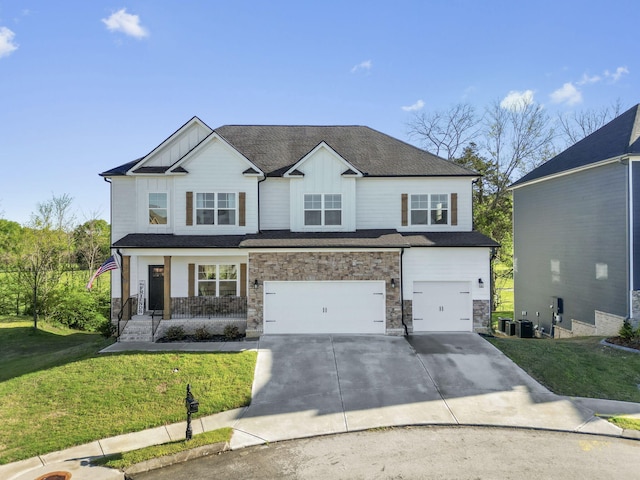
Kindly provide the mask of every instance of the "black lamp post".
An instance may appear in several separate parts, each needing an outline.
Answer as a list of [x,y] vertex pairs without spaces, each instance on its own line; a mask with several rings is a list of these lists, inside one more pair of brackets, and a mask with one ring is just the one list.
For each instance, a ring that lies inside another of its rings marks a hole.
[[186,440],[192,440],[191,413],[197,413],[199,406],[199,402],[194,398],[190,388],[190,384],[187,384],[186,390],[185,407],[186,405],[187,417]]

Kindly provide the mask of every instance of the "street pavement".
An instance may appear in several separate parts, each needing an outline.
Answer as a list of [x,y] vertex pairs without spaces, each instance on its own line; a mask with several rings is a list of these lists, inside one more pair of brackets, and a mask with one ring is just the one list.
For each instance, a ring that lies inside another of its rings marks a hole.
[[[564,397],[553,394],[530,377],[509,359],[479,335],[470,333],[421,334],[409,337],[328,335],[288,336],[263,336],[259,341],[171,345],[175,351],[231,351],[257,349],[258,355],[251,404],[247,407],[193,420],[193,434],[227,426],[235,430],[229,447],[233,450],[285,440],[353,432],[375,428],[410,425],[456,426],[461,425],[519,427],[595,434],[618,437],[640,438],[639,432],[621,430],[595,414],[640,414],[640,404]],[[89,466],[89,459],[184,438],[185,422],[103,440],[0,467],[0,479],[32,480],[51,471],[74,468],[73,479],[122,479],[123,473]],[[110,351],[168,349],[168,344],[137,344],[117,343],[105,350]]]

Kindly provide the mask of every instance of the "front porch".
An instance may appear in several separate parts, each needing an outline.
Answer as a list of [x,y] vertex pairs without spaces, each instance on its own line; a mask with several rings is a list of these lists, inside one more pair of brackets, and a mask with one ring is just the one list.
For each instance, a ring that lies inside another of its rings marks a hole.
[[113,299],[112,310],[116,315],[113,321],[117,323],[117,333],[118,341],[125,342],[142,341],[153,342],[164,336],[168,328],[178,326],[182,327],[187,335],[194,335],[198,330],[205,329],[209,335],[222,335],[227,326],[236,326],[239,332],[244,335],[246,331],[247,307],[247,298],[230,296],[224,297],[198,296],[196,297],[175,297],[170,299],[170,313],[166,314],[165,310],[145,310],[142,315],[136,315],[137,309],[137,298],[131,297],[125,301],[124,306],[120,307],[121,299],[117,298]]

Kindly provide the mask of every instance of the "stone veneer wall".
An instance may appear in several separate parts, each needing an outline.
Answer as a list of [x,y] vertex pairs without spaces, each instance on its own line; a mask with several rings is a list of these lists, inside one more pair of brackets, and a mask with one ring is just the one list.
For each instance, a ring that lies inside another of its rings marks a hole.
[[[111,320],[118,320],[118,315],[121,309],[122,302],[121,298],[111,298]],[[130,297],[131,311],[131,316],[136,315],[137,309],[137,297]]]
[[565,338],[585,336],[613,336],[617,335],[624,322],[624,317],[595,310],[595,325],[574,319],[571,322],[571,329],[569,329],[556,325],[554,329],[554,338]]
[[[281,252],[249,253],[248,274],[249,283],[247,317],[247,337],[258,336],[263,332],[263,282],[268,281],[297,281],[384,280],[386,285],[386,334],[404,334],[401,318],[399,268],[400,257],[398,252],[373,252]],[[397,288],[391,288],[391,277],[395,279]],[[253,289],[254,280],[258,280],[259,288]]]
[[413,333],[413,321],[412,304],[412,300],[403,300],[404,312],[404,322],[407,327],[408,333]]
[[473,330],[476,332],[487,333],[490,321],[490,313],[491,309],[490,300],[473,300]]

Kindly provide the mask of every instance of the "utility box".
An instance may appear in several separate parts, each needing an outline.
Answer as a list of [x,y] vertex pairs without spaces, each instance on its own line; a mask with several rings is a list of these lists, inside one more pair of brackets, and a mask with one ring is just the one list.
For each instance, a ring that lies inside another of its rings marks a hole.
[[515,322],[516,331],[516,335],[520,338],[533,338],[533,323],[530,321],[525,319],[521,319]]
[[498,320],[498,327],[499,331],[504,333],[506,330],[506,323],[511,321],[511,319],[507,318],[501,318],[501,316]]
[[510,321],[505,322],[505,335],[510,336],[514,336],[516,333],[516,322]]

